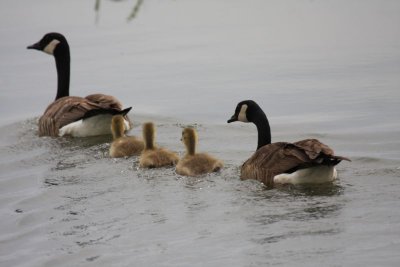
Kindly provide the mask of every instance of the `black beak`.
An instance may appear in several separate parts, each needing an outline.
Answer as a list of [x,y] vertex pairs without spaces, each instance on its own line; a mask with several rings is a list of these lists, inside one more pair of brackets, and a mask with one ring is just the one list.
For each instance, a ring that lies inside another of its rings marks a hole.
[[226,122],[229,123],[233,122],[238,121],[238,119],[236,115],[234,115]]
[[27,47],[27,49],[30,49],[41,50],[39,41],[38,43],[36,43]]

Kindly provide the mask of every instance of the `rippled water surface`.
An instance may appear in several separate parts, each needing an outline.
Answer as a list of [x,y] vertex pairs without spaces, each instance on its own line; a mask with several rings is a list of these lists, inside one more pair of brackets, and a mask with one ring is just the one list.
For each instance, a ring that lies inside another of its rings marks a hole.
[[[39,2],[5,0],[0,3],[0,113],[0,266],[329,266],[400,266],[400,121],[400,75],[400,4],[396,1],[170,1],[143,0],[135,1],[43,1]],[[154,121],[158,128],[157,143],[183,154],[184,149],[179,140],[182,128],[188,125],[196,127],[200,136],[199,150],[208,152],[225,161],[225,167],[220,173],[194,178],[178,176],[172,168],[149,170],[138,169],[138,158],[110,159],[108,153],[111,136],[76,139],[37,137],[37,118],[55,97],[56,79],[54,59],[42,53],[24,49],[50,31],[64,32],[70,42],[72,60],[71,95],[84,95],[95,92],[113,94],[133,109],[130,114],[136,127],[129,134],[140,135],[142,122]],[[317,138],[331,146],[337,154],[350,157],[352,161],[338,164],[339,179],[335,183],[315,186],[282,186],[270,189],[255,181],[240,181],[239,175],[240,164],[254,152],[257,137],[255,126],[247,124],[226,124],[237,103],[244,99],[254,99],[263,107],[271,122],[273,141],[294,141],[305,138]]]

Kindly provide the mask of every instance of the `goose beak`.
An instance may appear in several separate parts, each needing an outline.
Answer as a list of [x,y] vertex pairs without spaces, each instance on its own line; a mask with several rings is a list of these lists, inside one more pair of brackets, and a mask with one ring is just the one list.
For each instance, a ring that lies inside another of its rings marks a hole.
[[238,119],[236,115],[234,115],[226,122],[229,123],[233,122],[238,121]]
[[40,43],[38,43],[40,42],[36,43],[27,47],[27,49],[30,49],[41,50],[40,47]]

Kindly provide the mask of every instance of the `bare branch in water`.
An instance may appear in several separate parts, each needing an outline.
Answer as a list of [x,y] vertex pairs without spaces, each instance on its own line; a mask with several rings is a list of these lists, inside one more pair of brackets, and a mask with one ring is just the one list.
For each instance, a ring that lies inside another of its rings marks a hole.
[[[134,19],[137,15],[139,11],[142,4],[143,4],[144,0],[137,0],[137,1],[130,14],[127,19],[128,23],[129,22]],[[94,8],[96,16],[95,17],[95,23],[98,24],[100,15],[100,12],[101,0],[95,0],[95,6]],[[113,0],[111,1],[118,2],[122,0],[120,0]]]
[[100,4],[100,0],[96,0],[95,5],[95,24],[98,24],[99,20]]
[[100,8],[100,0],[96,0],[95,5],[95,11],[98,12]]

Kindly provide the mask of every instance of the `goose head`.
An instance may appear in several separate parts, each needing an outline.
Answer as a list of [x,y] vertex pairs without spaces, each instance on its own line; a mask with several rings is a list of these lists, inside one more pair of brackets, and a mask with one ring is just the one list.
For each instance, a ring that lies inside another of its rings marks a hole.
[[251,100],[246,100],[238,103],[234,114],[226,123],[236,122],[234,121],[249,122],[253,123],[256,125],[258,133],[258,144],[257,149],[258,149],[267,144],[271,144],[271,131],[268,120],[265,114],[261,108],[255,101]]
[[260,113],[263,113],[261,109],[257,103],[255,101],[251,100],[246,100],[239,102],[236,107],[234,115],[227,121],[227,123],[236,122],[234,121],[249,122],[254,122],[257,117],[260,116]]
[[45,53],[56,56],[59,52],[60,53],[66,49],[69,51],[69,47],[68,43],[66,39],[62,34],[54,32],[50,33],[48,33],[43,36],[41,40],[34,44],[27,47],[27,49],[33,49],[45,52]]

